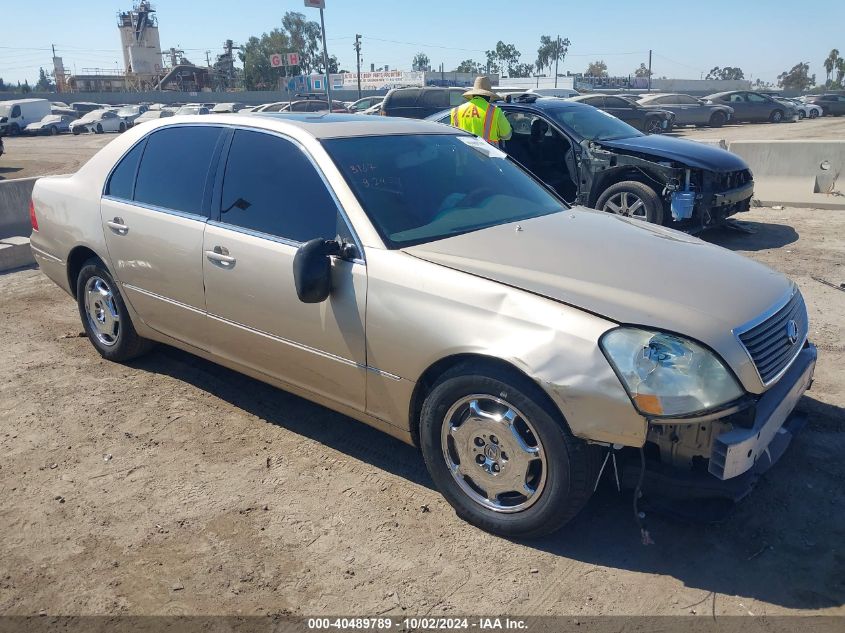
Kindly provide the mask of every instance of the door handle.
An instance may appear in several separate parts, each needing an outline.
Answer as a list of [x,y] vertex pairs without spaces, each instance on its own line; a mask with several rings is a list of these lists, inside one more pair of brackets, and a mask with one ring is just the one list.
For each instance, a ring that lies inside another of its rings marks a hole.
[[111,221],[107,221],[106,224],[109,228],[115,232],[120,234],[124,234],[128,232],[129,227],[123,223],[124,221],[121,217],[116,217]]
[[236,258],[229,255],[229,252],[227,248],[219,246],[215,246],[212,250],[206,250],[205,253],[206,257],[211,261],[225,267],[232,267],[236,262]]

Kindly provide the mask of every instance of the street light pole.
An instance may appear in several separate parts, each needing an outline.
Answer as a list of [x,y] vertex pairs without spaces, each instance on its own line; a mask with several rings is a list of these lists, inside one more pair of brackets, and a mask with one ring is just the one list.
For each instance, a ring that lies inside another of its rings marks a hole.
[[326,37],[324,19],[325,0],[304,0],[304,7],[319,8],[320,12],[320,22],[322,35],[323,51],[323,58],[325,69],[325,79],[327,96],[329,112],[331,112],[333,103],[332,101],[331,86],[329,68],[329,60],[327,52]]
[[357,79],[358,95],[358,99],[361,99],[361,40],[361,35],[356,33],[355,40],[356,59],[357,69]]

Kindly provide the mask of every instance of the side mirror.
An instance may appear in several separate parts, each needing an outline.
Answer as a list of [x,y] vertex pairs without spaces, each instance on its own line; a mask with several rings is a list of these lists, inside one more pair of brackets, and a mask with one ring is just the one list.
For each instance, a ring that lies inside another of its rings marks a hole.
[[331,265],[330,256],[339,254],[341,247],[337,241],[317,238],[304,243],[296,252],[293,263],[294,280],[298,298],[305,303],[320,303],[326,300],[331,294]]

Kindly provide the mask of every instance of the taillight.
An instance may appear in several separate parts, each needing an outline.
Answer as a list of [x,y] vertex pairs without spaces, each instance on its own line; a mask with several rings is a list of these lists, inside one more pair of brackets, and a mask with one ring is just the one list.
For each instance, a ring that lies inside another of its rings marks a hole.
[[29,205],[29,214],[32,228],[35,232],[39,230],[37,218],[35,213],[35,209],[33,200],[31,198]]

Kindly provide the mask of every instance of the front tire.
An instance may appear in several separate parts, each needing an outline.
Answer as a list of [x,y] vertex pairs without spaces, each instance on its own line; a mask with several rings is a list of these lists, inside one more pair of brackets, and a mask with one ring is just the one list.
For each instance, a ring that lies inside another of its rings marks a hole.
[[718,128],[722,126],[727,122],[727,118],[724,112],[718,111],[714,111],[710,118],[709,126]]
[[49,131],[50,133],[50,135],[57,135],[59,132],[57,127],[55,126],[51,126]]
[[799,110],[798,113],[799,120],[803,120],[806,116],[806,115],[803,110]]
[[98,134],[102,134],[104,131],[102,125],[98,123],[96,127],[96,133]]
[[662,123],[660,119],[655,117],[651,117],[645,121],[645,129],[644,131],[648,134],[659,134],[663,132]]
[[20,134],[21,130],[18,124],[16,123],[12,123],[9,128],[9,135],[12,136],[17,136]]
[[76,293],[79,312],[85,331],[94,347],[103,358],[117,362],[125,362],[143,354],[152,347],[152,342],[139,336],[135,330],[124,302],[112,277],[100,259],[92,258],[84,263],[77,278]]
[[126,127],[125,123],[121,122],[119,125],[119,130],[118,128],[119,133],[123,133],[126,129]]
[[622,181],[607,188],[599,197],[595,205],[596,209],[624,216],[647,221],[656,224],[662,224],[664,216],[663,202],[654,189],[643,183],[636,181]]
[[782,122],[784,118],[784,114],[782,110],[777,109],[772,112],[770,116],[770,122],[774,123],[778,123]]
[[810,119],[814,119],[818,117],[819,115],[817,111],[813,109],[813,110],[810,111],[809,116]]
[[557,412],[547,403],[540,388],[524,376],[498,368],[469,363],[449,371],[437,381],[422,406],[420,439],[425,462],[436,485],[461,518],[486,531],[506,537],[533,538],[553,532],[575,517],[592,495],[596,472],[596,449],[571,435]]
[[73,135],[80,135],[81,133],[81,131],[79,127],[74,127],[72,130]]

